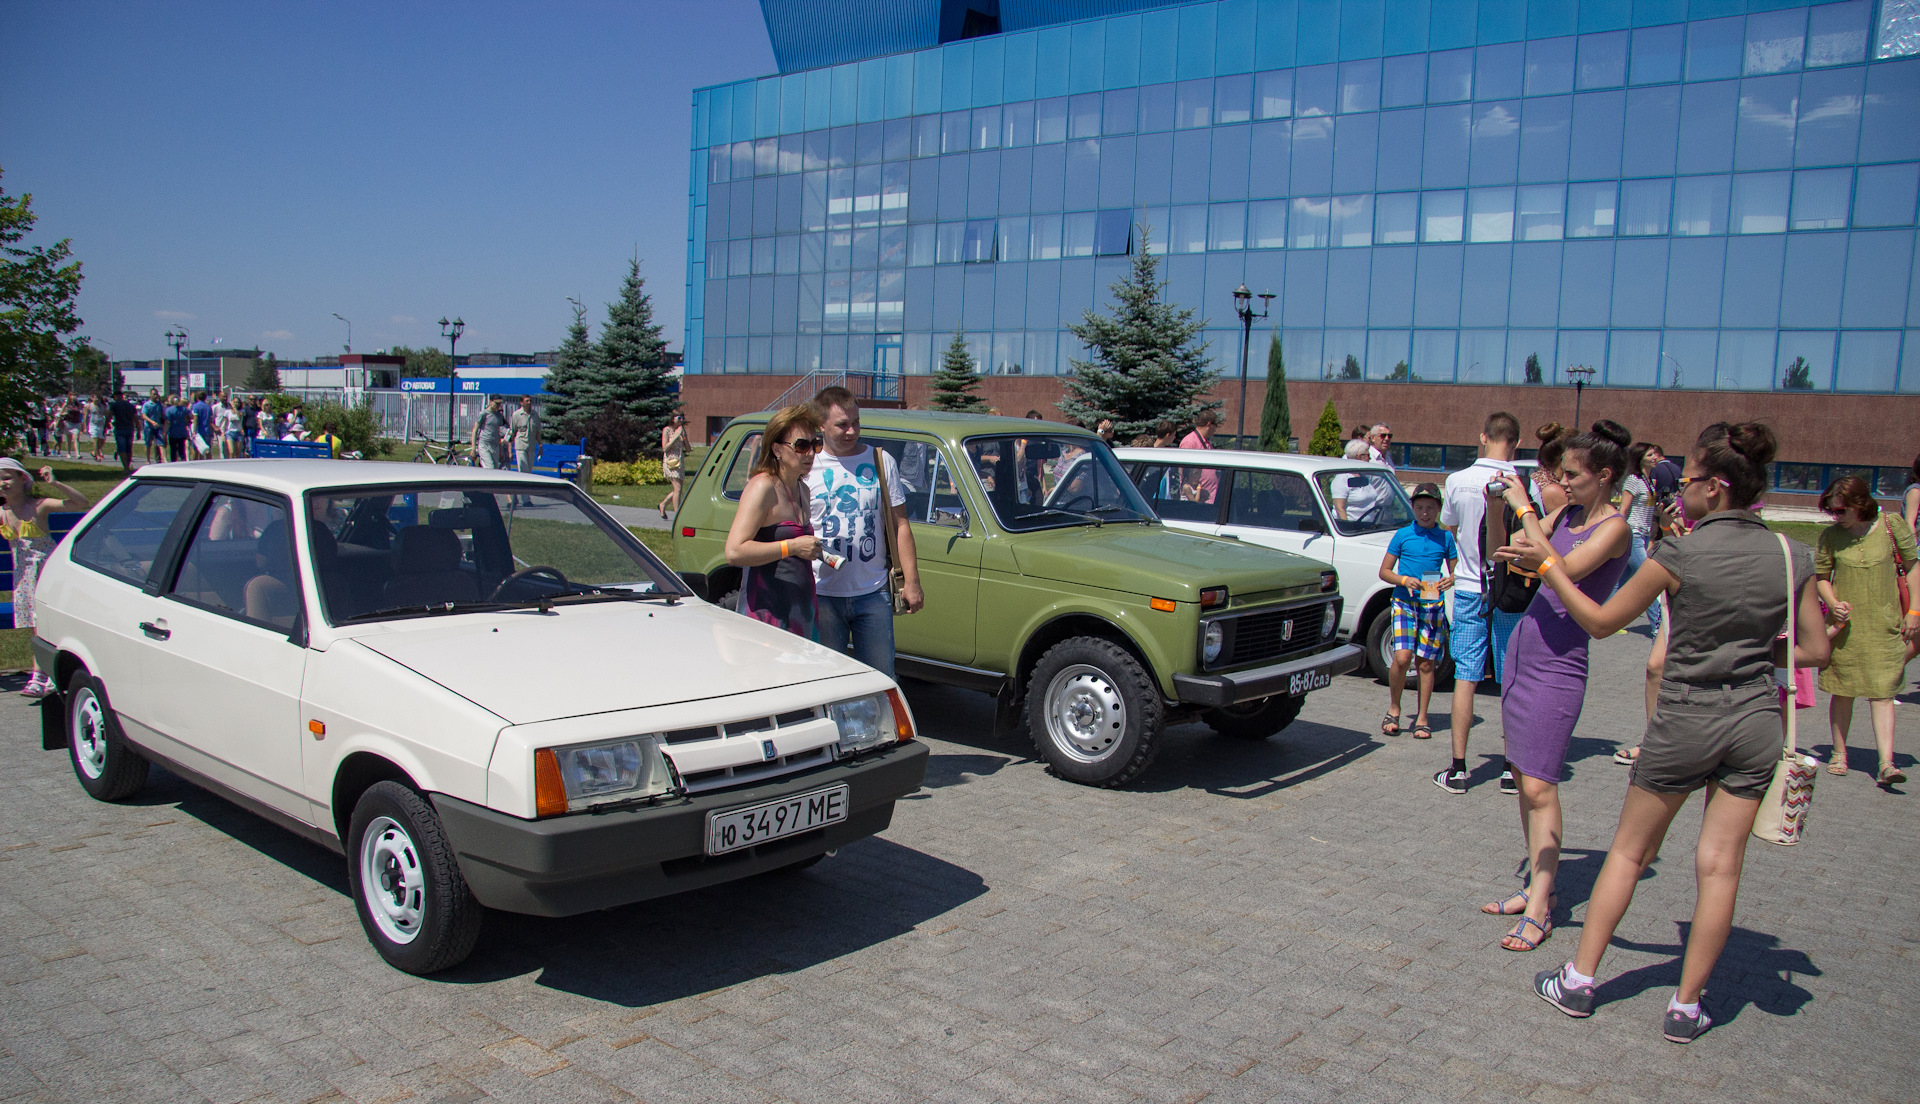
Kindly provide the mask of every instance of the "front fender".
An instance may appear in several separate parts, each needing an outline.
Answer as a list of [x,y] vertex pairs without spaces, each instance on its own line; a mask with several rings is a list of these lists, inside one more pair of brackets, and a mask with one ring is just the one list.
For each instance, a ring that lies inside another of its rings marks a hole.
[[1057,634],[1060,623],[1073,620],[1096,621],[1124,636],[1149,666],[1160,691],[1169,701],[1175,698],[1174,673],[1193,669],[1197,646],[1198,612],[1194,603],[1179,603],[1171,613],[1151,609],[1148,597],[1118,592],[1058,594],[1054,584],[1013,576],[982,577],[977,666],[1004,671],[1017,680],[1030,641]]

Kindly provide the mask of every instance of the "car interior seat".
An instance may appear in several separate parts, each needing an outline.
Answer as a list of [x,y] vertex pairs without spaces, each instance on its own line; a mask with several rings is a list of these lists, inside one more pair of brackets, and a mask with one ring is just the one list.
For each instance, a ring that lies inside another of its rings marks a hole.
[[383,603],[389,606],[431,605],[440,603],[479,600],[478,585],[474,576],[461,568],[461,547],[457,533],[450,529],[416,525],[401,529],[396,535],[393,547],[394,576],[383,587]]

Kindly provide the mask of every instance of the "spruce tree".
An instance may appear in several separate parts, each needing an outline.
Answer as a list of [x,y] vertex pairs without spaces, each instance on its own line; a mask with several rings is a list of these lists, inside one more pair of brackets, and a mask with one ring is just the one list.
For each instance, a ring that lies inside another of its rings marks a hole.
[[[582,412],[587,417],[610,405],[641,422],[647,439],[656,440],[680,402],[666,359],[666,348],[661,325],[654,322],[650,296],[646,293],[637,258],[632,260],[617,301],[608,305],[608,314],[591,368],[585,375],[585,383],[576,393],[577,401],[589,408]],[[648,453],[658,452],[656,444]]]
[[940,367],[931,377],[932,393],[930,404],[931,410],[969,413],[985,413],[989,407],[977,393],[981,378],[968,351],[963,332],[955,330]]
[[1543,373],[1537,353],[1531,353],[1527,356],[1524,366],[1524,382],[1528,384],[1538,384],[1543,382]]
[[1259,446],[1261,451],[1288,452],[1291,435],[1291,420],[1282,344],[1277,332],[1271,336],[1268,356],[1267,389],[1261,412]]
[[270,352],[262,357],[256,358],[244,382],[245,389],[250,391],[267,392],[279,392],[282,387],[276,357]]
[[1813,386],[1810,367],[1804,357],[1796,356],[1784,375],[1781,388],[1792,390],[1811,390]]
[[1332,400],[1328,399],[1309,442],[1308,451],[1310,455],[1337,457],[1343,455],[1344,444],[1341,424]]
[[1158,260],[1149,247],[1149,229],[1141,226],[1132,266],[1127,275],[1110,286],[1114,301],[1110,317],[1087,310],[1081,323],[1067,327],[1093,354],[1091,361],[1071,360],[1074,373],[1065,383],[1066,396],[1055,405],[1069,418],[1089,427],[1111,418],[1118,439],[1126,440],[1151,430],[1162,419],[1190,425],[1201,411],[1220,409],[1223,403],[1205,398],[1218,376],[1209,368],[1208,341],[1197,340],[1205,321],[1194,321],[1192,309],[1176,307],[1160,298],[1167,284],[1158,278]]
[[573,311],[573,322],[545,381],[544,388],[549,396],[545,401],[542,421],[543,435],[548,441],[578,440],[579,434],[573,432],[576,424],[589,418],[598,410],[582,400],[581,393],[594,366],[596,352],[588,337],[588,328],[584,321],[585,309],[579,301],[569,298]]

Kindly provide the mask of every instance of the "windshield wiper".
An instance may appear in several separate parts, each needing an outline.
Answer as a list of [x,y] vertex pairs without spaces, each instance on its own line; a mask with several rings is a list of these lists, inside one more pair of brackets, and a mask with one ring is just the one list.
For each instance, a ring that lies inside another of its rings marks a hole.
[[566,603],[567,599],[603,599],[627,601],[665,600],[669,605],[676,604],[685,594],[658,590],[639,590],[626,587],[605,587],[589,585],[578,585],[529,602],[515,603],[521,605],[544,603],[549,605]]
[[1131,519],[1140,521],[1144,523],[1156,520],[1153,515],[1140,513],[1118,503],[1094,507],[1091,512],[1096,514],[1117,511],[1124,511],[1129,514]]
[[339,620],[341,624],[405,616],[436,616],[457,613],[492,611],[512,607],[511,603],[471,601],[454,601],[441,603],[394,606],[352,615]]
[[1078,518],[1091,522],[1095,527],[1101,527],[1106,520],[1094,514],[1062,509],[1055,507],[1042,506],[1022,516],[1020,520],[1025,520],[1049,513]]

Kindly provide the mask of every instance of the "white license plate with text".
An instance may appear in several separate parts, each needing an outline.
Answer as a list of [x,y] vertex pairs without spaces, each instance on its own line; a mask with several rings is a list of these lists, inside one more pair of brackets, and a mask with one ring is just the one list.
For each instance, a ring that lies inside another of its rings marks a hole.
[[1288,696],[1299,696],[1314,690],[1325,688],[1332,684],[1333,677],[1329,670],[1321,668],[1301,672],[1289,677]]
[[846,820],[848,813],[848,786],[839,785],[767,803],[708,814],[706,855],[718,855]]

